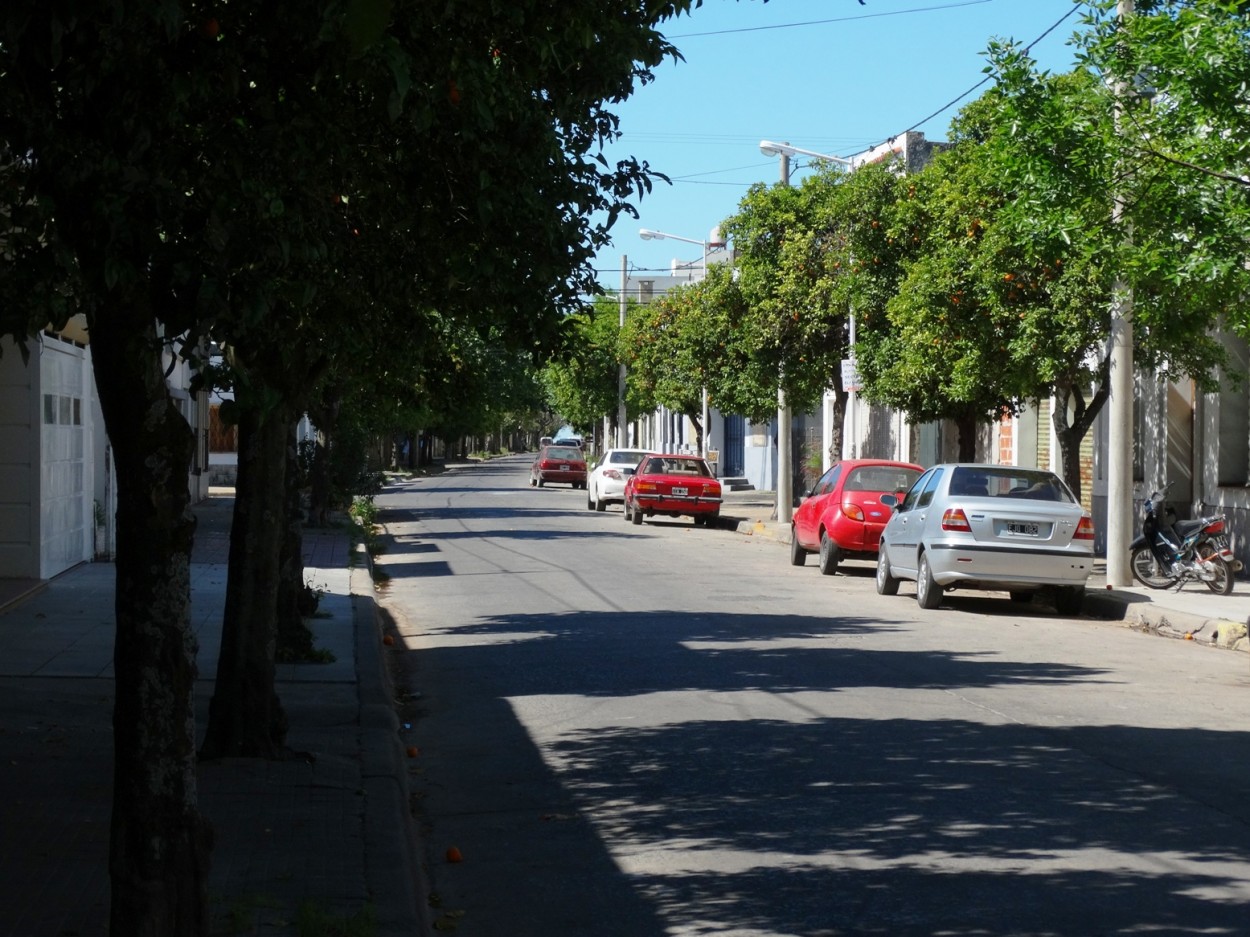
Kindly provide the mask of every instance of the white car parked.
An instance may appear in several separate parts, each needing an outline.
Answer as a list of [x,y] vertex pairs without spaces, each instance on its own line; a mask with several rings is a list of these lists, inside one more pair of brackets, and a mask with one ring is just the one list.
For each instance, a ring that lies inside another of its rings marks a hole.
[[639,449],[614,448],[606,450],[595,463],[588,476],[587,490],[588,494],[587,509],[603,512],[609,503],[622,503],[625,484],[629,476],[633,474],[641,460],[647,455],[651,454],[651,450]]
[[1094,524],[1062,479],[1046,470],[987,464],[943,464],[930,467],[914,484],[900,504],[893,495],[882,495],[881,502],[895,508],[882,533],[876,577],[878,594],[896,595],[900,579],[916,580],[917,602],[926,610],[939,607],[945,590],[964,588],[1008,591],[1015,601],[1028,601],[1041,589],[1053,591],[1056,609],[1067,616],[1081,611],[1086,582],[1093,565]]

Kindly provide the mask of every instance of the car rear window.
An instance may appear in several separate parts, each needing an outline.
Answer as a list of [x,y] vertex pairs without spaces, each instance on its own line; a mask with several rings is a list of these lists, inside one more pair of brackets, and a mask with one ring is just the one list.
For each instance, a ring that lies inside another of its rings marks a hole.
[[581,451],[577,449],[557,447],[548,448],[547,458],[556,460],[581,461],[583,457]]
[[854,491],[865,491],[889,493],[909,490],[922,473],[918,470],[885,466],[862,466],[853,470],[846,480],[843,490]]
[[611,453],[609,461],[613,464],[638,465],[641,460],[645,456],[645,452],[627,452],[622,451]]
[[1007,466],[997,467],[975,467],[961,466],[954,469],[950,485],[950,494],[957,496],[974,496],[1074,503],[1075,499],[1065,484],[1052,472]]
[[650,459],[646,468],[646,472],[654,474],[683,474],[710,477],[711,473],[706,464],[700,459],[670,458],[654,458]]

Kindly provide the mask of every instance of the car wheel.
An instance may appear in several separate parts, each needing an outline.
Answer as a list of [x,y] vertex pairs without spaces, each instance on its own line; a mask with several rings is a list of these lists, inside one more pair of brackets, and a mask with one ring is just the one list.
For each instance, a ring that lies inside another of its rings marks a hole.
[[835,574],[840,560],[840,551],[836,543],[829,538],[827,532],[822,531],[821,535],[818,565],[821,573],[827,576]]
[[921,553],[919,560],[917,582],[917,602],[920,607],[930,610],[940,607],[943,595],[943,589],[933,578],[929,561],[926,553]]
[[601,495],[595,499],[594,505],[597,512],[605,512],[607,505]]
[[798,566],[804,566],[807,556],[807,551],[800,544],[797,538],[797,532],[792,524],[791,531],[790,556],[791,565]]
[[537,487],[540,488],[544,486],[544,480],[540,475],[537,480]]
[[535,477],[531,474],[530,481],[530,486],[532,487],[536,486],[537,483]]
[[628,523],[631,519],[631,512],[628,500],[627,499],[622,501],[623,515],[624,520]]
[[881,595],[891,596],[898,594],[900,581],[892,575],[890,565],[882,544],[879,548],[875,580],[877,593]]
[[1083,607],[1085,592],[1085,586],[1057,587],[1054,598],[1056,610],[1059,614],[1069,616],[1080,614]]
[[634,525],[641,525],[643,521],[643,513],[639,506],[635,504],[631,519]]
[[595,510],[596,506],[591,494],[588,489],[587,494],[587,510]]

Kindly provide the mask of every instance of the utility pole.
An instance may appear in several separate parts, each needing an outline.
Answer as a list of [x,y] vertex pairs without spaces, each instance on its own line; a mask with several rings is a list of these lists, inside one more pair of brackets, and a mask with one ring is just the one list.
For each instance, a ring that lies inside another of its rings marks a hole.
[[[1131,286],[1118,271],[1113,286],[1109,356],[1110,383],[1108,436],[1106,582],[1109,587],[1130,585],[1129,553],[1132,537],[1132,477],[1134,368],[1133,325],[1133,295]],[[1124,131],[1121,116],[1130,84],[1120,77],[1114,87],[1114,108],[1117,136]],[[1114,195],[1112,214],[1113,228],[1121,230],[1121,236],[1127,239],[1131,235],[1123,230],[1126,199],[1121,187]],[[1134,12],[1134,0],[1117,0],[1117,15],[1122,30]]]
[[[782,373],[777,392],[778,407],[777,418],[778,422],[777,441],[778,450],[777,461],[776,504],[775,512],[778,523],[789,525],[792,519],[793,506],[791,452],[791,410],[787,401],[783,384],[784,372]],[[790,173],[789,154],[782,151],[779,155],[780,161],[780,183],[786,187],[790,186]]]
[[[626,366],[623,360],[619,365],[618,380],[618,395],[617,448],[624,448],[628,446],[626,395]],[[621,267],[621,283],[619,297],[619,328],[623,332],[626,323],[628,267],[627,255],[622,254]]]

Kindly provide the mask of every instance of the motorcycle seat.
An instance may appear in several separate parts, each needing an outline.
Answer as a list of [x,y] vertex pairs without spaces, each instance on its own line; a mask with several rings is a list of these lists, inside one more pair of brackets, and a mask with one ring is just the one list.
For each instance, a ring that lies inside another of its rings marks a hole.
[[1173,527],[1179,536],[1185,538],[1202,528],[1207,522],[1202,519],[1197,520],[1182,520],[1174,522]]

